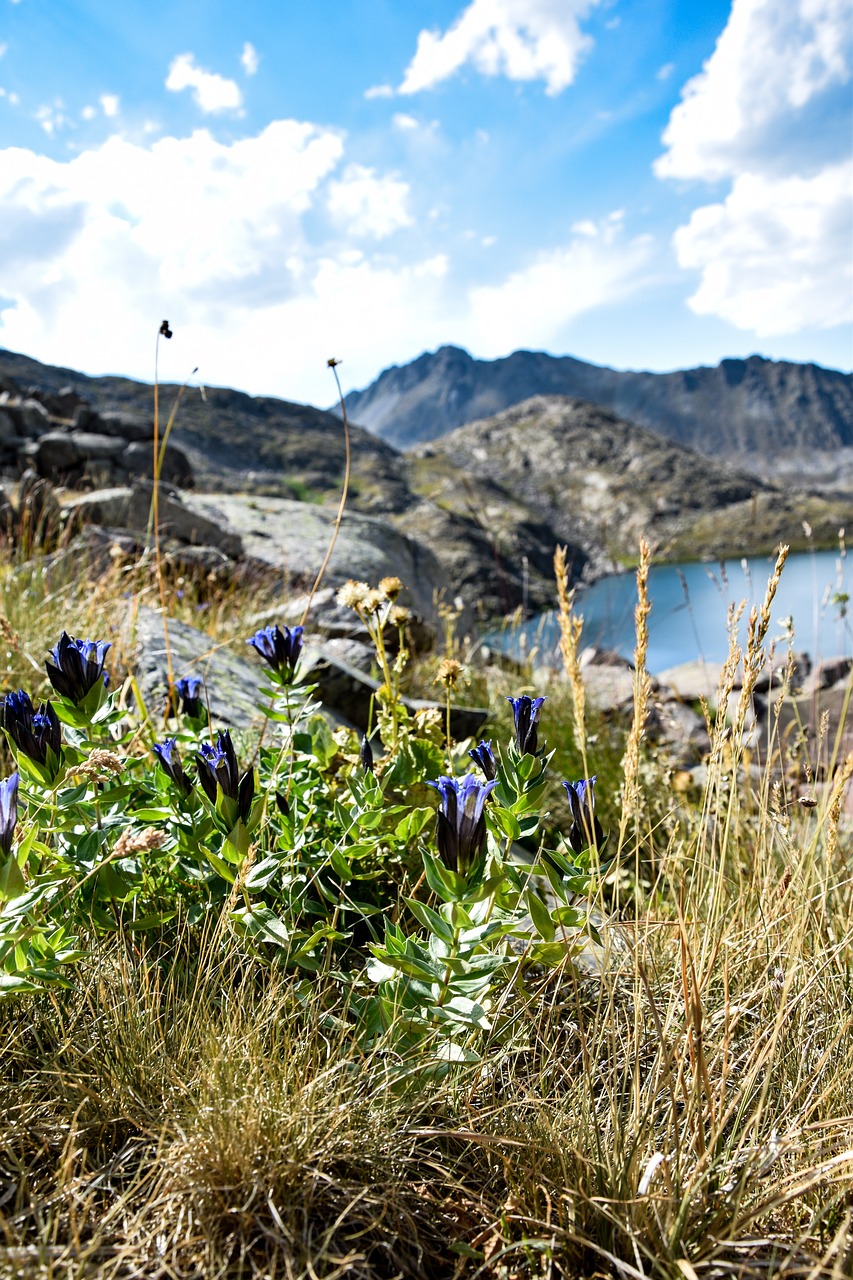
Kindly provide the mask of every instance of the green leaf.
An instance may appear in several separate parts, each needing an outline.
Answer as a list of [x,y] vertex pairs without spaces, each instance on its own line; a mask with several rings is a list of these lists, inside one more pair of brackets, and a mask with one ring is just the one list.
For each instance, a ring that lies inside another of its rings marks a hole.
[[532,920],[538,934],[548,943],[552,942],[555,936],[555,928],[549,910],[532,888],[528,887],[524,897]]
[[27,886],[16,858],[11,852],[0,867],[0,899],[7,901],[18,898],[25,893]]
[[141,932],[156,929],[174,919],[177,913],[176,911],[151,914],[138,918],[126,924],[125,929],[129,932]]
[[231,917],[246,936],[275,944],[280,947],[290,947],[291,935],[284,924],[269,907],[262,906],[242,908],[232,913]]
[[282,867],[279,859],[271,856],[256,863],[250,868],[244,882],[248,890],[265,889],[276,876]]
[[424,851],[423,856],[425,875],[430,888],[444,901],[453,902],[464,896],[467,886],[464,878],[456,873],[444,867],[440,860],[428,851]]
[[397,825],[395,829],[395,837],[402,842],[409,843],[416,839],[434,816],[434,809],[427,807],[412,809]]
[[206,847],[201,847],[200,851],[221,877],[226,880],[229,884],[234,884],[236,877],[236,872],[234,868],[229,866],[226,862],[211,850]]
[[518,840],[522,831],[516,817],[506,808],[499,806],[493,806],[487,813],[487,822],[490,817],[493,825],[498,828],[507,839]]
[[429,931],[440,938],[450,946],[454,941],[454,931],[439,913],[422,903],[410,898],[404,898],[404,902],[422,925]]

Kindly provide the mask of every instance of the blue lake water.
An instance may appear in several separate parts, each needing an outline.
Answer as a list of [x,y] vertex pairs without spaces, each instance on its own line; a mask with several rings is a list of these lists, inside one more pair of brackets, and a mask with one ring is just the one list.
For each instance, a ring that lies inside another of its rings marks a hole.
[[[727,620],[728,602],[748,601],[739,632],[744,641],[749,607],[762,602],[775,557],[753,558],[737,561],[654,566],[650,571],[649,586],[652,608],[649,620],[648,669],[654,674],[678,664],[701,657],[708,661],[723,661],[728,651]],[[834,551],[790,555],[774,603],[768,639],[787,647],[786,618],[793,620],[795,650],[808,652],[813,662],[828,657],[853,655],[853,600],[848,606],[843,597],[853,593],[853,557]],[[584,618],[582,644],[610,648],[629,658],[633,655],[636,584],[633,572],[604,578],[577,594],[575,608]],[[489,638],[491,643],[512,653],[537,648],[543,659],[556,652],[559,636],[558,622],[553,612],[532,619],[519,628]]]

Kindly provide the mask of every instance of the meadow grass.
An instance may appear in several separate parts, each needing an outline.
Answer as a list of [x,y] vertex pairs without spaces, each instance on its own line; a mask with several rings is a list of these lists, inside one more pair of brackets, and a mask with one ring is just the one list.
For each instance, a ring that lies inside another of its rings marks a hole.
[[[635,715],[611,739],[586,703],[573,645],[572,602],[562,588],[565,681],[551,688],[541,724],[561,776],[599,771],[612,863],[594,891],[603,940],[578,961],[535,968],[505,990],[476,1060],[447,1072],[400,1075],[392,1040],[362,1041],[354,1032],[348,988],[331,953],[312,975],[261,962],[233,930],[227,906],[198,925],[179,913],[158,931],[92,930],[71,987],[0,1000],[0,1275],[28,1277],[431,1277],[794,1277],[841,1280],[853,1272],[853,873],[850,832],[839,819],[853,764],[820,743],[829,784],[806,809],[790,793],[784,746],[774,735],[757,744],[747,735],[749,684],[759,669],[766,611],[756,610],[745,655],[733,644],[718,693],[704,793],[674,792],[670,765],[645,740],[644,623],[641,573]],[[117,600],[157,599],[157,579],[115,568],[99,579],[8,556],[0,568],[7,688],[34,687],[45,650],[64,626],[81,635],[110,635]],[[202,618],[214,641],[244,636],[257,597],[232,591],[211,598]],[[194,600],[168,592],[169,614],[199,623]],[[399,921],[412,883],[401,881],[382,912]],[[503,700],[504,682],[480,673],[477,690]],[[506,703],[493,704],[496,726],[507,722]],[[551,808],[555,827],[563,816],[555,787]],[[735,689],[737,667],[746,672],[743,694]],[[117,664],[131,660],[130,632]]]

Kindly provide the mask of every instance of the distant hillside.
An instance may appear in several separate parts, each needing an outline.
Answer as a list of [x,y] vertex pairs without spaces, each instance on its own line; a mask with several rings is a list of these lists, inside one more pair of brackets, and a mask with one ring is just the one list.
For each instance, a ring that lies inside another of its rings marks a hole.
[[801,449],[828,451],[853,446],[853,377],[815,365],[771,361],[758,356],[723,360],[719,365],[669,373],[627,372],[536,352],[521,351],[494,361],[476,360],[460,348],[445,346],[404,366],[387,368],[366,390],[348,393],[347,404],[352,419],[400,449],[436,438],[465,423],[491,416],[535,395],[566,395],[589,401],[628,420],[713,456],[764,455]]
[[[343,435],[339,419],[322,410],[269,397],[255,397],[225,388],[206,388],[204,399],[197,388],[185,391],[171,439],[188,453],[200,487],[249,491],[317,499],[339,496],[345,461]],[[153,414],[153,386],[118,376],[90,377],[70,369],[45,365],[29,357],[0,349],[0,392],[9,378],[24,392],[29,386],[52,393],[69,386],[100,412],[119,411],[150,419]],[[380,512],[401,510],[410,502],[396,449],[355,426],[352,431],[353,467],[352,504],[355,509]],[[179,389],[167,383],[160,388],[161,431],[165,425]]]
[[[591,578],[634,559],[641,535],[652,541],[657,559],[672,560],[745,554],[746,546],[767,553],[783,540],[795,547],[807,544],[801,521],[808,520],[817,543],[830,546],[849,512],[846,502],[768,485],[582,401],[567,397],[539,396],[407,452],[410,487],[446,516],[477,523],[506,560],[527,558],[530,570],[546,585],[555,541],[569,544],[577,568]],[[446,542],[447,535],[429,527],[425,516],[417,532],[422,539]],[[544,536],[532,537],[532,530],[544,530]]]

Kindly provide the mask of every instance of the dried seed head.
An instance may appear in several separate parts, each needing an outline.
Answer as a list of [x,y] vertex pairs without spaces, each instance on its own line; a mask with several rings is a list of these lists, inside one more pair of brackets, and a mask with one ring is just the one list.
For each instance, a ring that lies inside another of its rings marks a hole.
[[389,622],[393,625],[399,627],[406,625],[411,619],[412,615],[410,610],[402,606],[394,605],[389,612]]
[[112,752],[99,748],[94,748],[91,752],[87,760],[79,766],[75,771],[94,782],[105,782],[110,780],[111,776],[121,774],[124,766],[122,760]]
[[373,615],[379,612],[386,600],[384,595],[379,589],[370,589],[363,602],[363,609],[366,614]]
[[445,688],[450,689],[456,686],[462,679],[464,675],[464,669],[461,663],[454,659],[444,659],[440,665],[434,681],[434,683],[443,685]]
[[128,827],[121,834],[114,848],[114,856],[121,857],[156,850],[163,846],[167,837],[164,831],[148,828],[135,832]]
[[399,577],[395,576],[388,576],[380,580],[378,590],[388,599],[394,601],[403,588],[403,584]]
[[341,586],[337,593],[337,603],[344,607],[348,607],[357,610],[361,608],[370,591],[367,583],[351,579]]

